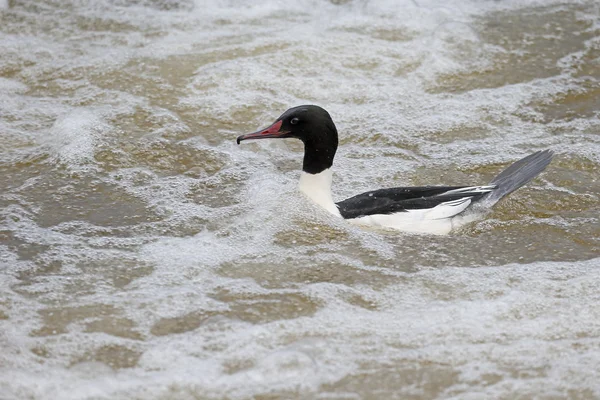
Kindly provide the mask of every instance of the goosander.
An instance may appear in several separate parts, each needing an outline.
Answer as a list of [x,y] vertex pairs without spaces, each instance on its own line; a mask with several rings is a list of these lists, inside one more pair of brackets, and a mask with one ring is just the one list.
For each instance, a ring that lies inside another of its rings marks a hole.
[[252,133],[242,135],[237,138],[237,144],[245,140],[275,138],[299,138],[304,144],[304,156],[299,188],[308,198],[332,214],[360,225],[369,225],[395,229],[401,231],[436,234],[447,234],[453,229],[473,220],[476,213],[469,213],[465,211],[490,207],[502,198],[527,183],[543,171],[551,161],[554,153],[550,150],[538,151],[516,162],[499,174],[488,185],[472,186],[438,186],[385,188],[367,192],[335,203],[331,194],[332,173],[331,169],[338,144],[338,135],[336,127],[328,112],[322,108],[314,105],[304,105],[288,109],[271,126]]

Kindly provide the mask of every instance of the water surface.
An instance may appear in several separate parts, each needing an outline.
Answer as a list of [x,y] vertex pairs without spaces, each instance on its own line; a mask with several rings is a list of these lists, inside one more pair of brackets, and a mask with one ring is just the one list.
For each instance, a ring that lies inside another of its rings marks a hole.
[[[361,399],[600,398],[600,8],[596,1],[334,1],[138,0],[62,1],[0,0],[0,360],[0,398],[5,399]],[[332,218],[305,201],[296,190],[303,147],[294,141],[263,141],[236,146],[235,136],[269,124],[286,109],[299,104],[319,104],[331,112],[340,133],[341,144],[335,164],[334,199],[381,187],[435,184],[484,184],[512,162],[536,150],[552,148],[557,157],[543,175],[499,204],[486,218],[445,237],[362,229]]]

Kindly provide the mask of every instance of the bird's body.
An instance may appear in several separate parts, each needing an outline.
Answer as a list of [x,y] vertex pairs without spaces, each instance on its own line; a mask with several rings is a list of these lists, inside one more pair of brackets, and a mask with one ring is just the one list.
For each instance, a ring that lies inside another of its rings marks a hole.
[[375,190],[358,195],[337,203],[334,202],[331,191],[332,175],[331,167],[338,143],[337,130],[328,113],[322,108],[315,106],[298,106],[287,111],[272,125],[267,129],[238,137],[238,143],[243,140],[269,138],[297,138],[303,141],[305,145],[304,161],[299,186],[300,191],[315,203],[334,215],[358,224],[385,227],[403,231],[438,234],[445,234],[471,220],[467,211],[477,204],[485,208],[489,208],[503,197],[527,183],[544,170],[551,160],[553,153],[548,150],[536,152],[514,163],[495,178],[488,185],[476,186],[446,186],[400,187]]

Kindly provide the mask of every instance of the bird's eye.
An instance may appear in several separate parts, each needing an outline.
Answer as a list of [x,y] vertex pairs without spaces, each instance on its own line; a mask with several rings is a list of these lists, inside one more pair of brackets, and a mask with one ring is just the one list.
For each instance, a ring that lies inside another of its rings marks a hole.
[[299,119],[296,117],[295,117],[290,120],[290,124],[295,125],[299,123]]

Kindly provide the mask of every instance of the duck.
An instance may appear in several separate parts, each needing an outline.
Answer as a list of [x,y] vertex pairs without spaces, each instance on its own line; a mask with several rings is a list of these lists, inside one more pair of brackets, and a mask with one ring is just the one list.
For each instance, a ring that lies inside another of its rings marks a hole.
[[298,190],[314,203],[333,215],[358,225],[379,227],[407,232],[444,235],[472,221],[503,198],[529,182],[545,170],[552,160],[554,153],[549,149],[537,151],[513,163],[485,185],[455,186],[430,186],[396,187],[378,189],[359,194],[342,201],[335,202],[331,190],[333,176],[332,168],[338,145],[338,134],[337,129],[330,115],[324,108],[314,105],[301,105],[287,110],[269,126],[254,132],[237,136],[237,145],[243,141],[263,139],[282,139],[289,138],[298,139],[304,143],[304,154]]

